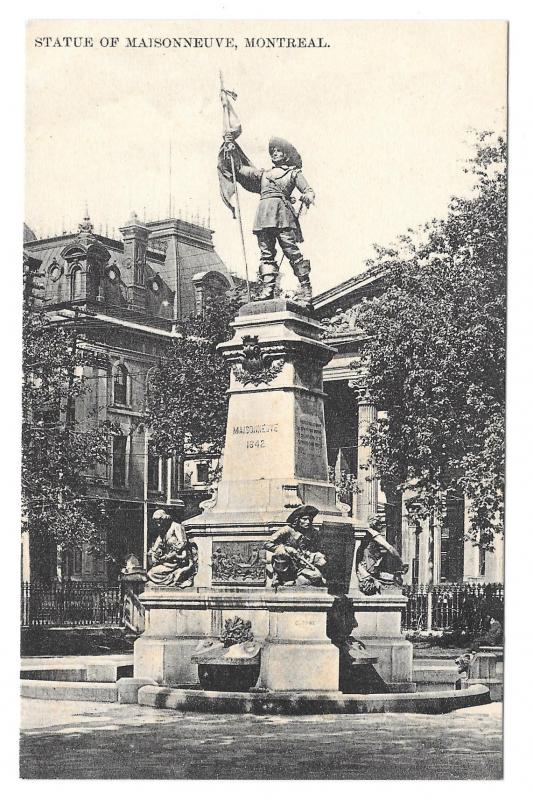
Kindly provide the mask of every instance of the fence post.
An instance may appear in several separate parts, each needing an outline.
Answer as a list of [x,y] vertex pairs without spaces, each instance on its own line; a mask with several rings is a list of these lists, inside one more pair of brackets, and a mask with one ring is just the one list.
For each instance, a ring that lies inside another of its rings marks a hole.
[[427,616],[426,629],[429,634],[432,630],[433,604],[433,593],[432,586],[429,586],[427,592]]

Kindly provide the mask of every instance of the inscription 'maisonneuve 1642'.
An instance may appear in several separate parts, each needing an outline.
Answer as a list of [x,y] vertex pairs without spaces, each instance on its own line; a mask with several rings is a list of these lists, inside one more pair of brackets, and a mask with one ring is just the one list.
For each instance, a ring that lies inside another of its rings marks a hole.
[[265,448],[268,440],[264,438],[265,434],[279,433],[279,423],[275,423],[262,423],[242,425],[233,425],[231,433],[235,436],[244,436],[251,437],[246,439],[246,449],[260,449]]

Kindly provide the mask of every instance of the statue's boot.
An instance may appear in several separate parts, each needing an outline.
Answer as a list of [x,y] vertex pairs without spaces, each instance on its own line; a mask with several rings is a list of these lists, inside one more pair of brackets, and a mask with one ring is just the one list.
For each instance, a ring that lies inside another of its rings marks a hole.
[[265,300],[272,299],[274,296],[276,286],[277,270],[273,269],[273,265],[265,265],[261,264],[259,270],[262,286],[258,299],[261,300]]
[[310,264],[309,260],[303,260],[293,266],[293,270],[300,284],[300,290],[295,294],[295,299],[305,302],[307,305],[311,305],[312,297],[312,289],[309,274],[310,276]]

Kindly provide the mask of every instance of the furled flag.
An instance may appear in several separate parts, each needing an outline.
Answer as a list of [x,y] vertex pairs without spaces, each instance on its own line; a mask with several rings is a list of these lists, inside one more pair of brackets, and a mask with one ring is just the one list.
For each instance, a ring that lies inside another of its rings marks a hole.
[[[236,190],[232,170],[232,160],[250,167],[251,163],[239,146],[234,143],[232,150],[228,149],[228,143],[224,141],[219,151],[217,165],[221,197],[226,206],[230,209],[234,219],[236,215],[234,206],[231,201]],[[221,87],[221,100],[223,108],[223,136],[231,135],[232,141],[239,137],[243,129],[233,104],[237,97],[236,93]]]
[[235,92],[222,88],[221,91],[221,101],[223,108],[223,131],[224,135],[231,134],[234,139],[238,138],[242,132],[242,127],[232,101],[237,100],[237,95]]

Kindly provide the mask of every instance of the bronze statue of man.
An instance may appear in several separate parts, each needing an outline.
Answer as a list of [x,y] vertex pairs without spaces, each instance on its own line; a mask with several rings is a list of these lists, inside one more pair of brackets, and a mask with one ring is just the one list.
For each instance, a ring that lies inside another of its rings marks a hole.
[[317,532],[313,525],[313,519],[318,513],[318,509],[310,505],[302,505],[295,509],[287,519],[287,524],[273,533],[264,545],[265,549],[272,554],[270,563],[267,567],[267,572],[272,580],[272,588],[281,585],[314,586],[323,587],[326,583],[323,573],[323,569],[327,563],[325,555],[318,550]]
[[259,274],[262,282],[260,300],[273,298],[279,267],[276,258],[276,242],[280,245],[282,252],[289,262],[300,284],[300,290],[294,298],[310,305],[312,295],[310,279],[310,262],[304,258],[298,246],[303,240],[299,219],[293,207],[294,200],[292,194],[296,188],[300,193],[301,204],[308,207],[314,202],[315,194],[302,172],[302,159],[296,148],[284,139],[274,137],[269,140],[269,151],[272,161],[272,167],[265,169],[257,168],[251,164],[233,140],[233,135],[229,132],[225,137],[225,151],[233,157],[236,179],[248,191],[260,194],[260,199],[255,218],[253,231],[257,238],[260,252]]

